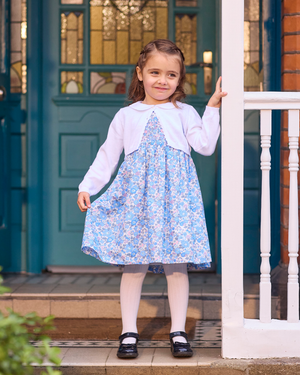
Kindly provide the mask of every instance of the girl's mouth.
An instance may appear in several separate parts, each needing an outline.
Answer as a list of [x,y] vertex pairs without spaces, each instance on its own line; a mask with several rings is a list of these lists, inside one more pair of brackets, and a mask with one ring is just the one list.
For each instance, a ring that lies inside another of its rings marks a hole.
[[161,91],[165,91],[169,89],[168,88],[162,87],[156,87],[154,88]]

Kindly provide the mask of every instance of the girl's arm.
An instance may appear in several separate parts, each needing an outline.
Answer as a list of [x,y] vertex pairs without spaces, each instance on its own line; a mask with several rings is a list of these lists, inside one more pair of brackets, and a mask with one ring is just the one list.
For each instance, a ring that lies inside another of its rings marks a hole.
[[199,153],[206,156],[212,155],[215,149],[220,132],[220,125],[219,110],[221,103],[222,97],[226,97],[227,93],[222,91],[221,86],[221,78],[220,76],[216,84],[216,89],[214,93],[210,99],[208,103],[205,111],[203,115],[202,120],[196,110],[192,106],[188,117],[187,128],[186,136],[189,143],[194,150]]
[[[123,124],[121,110],[115,116],[109,128],[107,138],[103,145],[101,146],[93,163],[90,167],[79,187],[79,193],[85,192],[89,194],[89,196],[97,194],[109,181],[118,164],[120,156],[123,150]],[[86,203],[90,203],[87,200]]]
[[212,155],[215,149],[220,132],[219,118],[219,109],[207,106],[202,118],[201,118],[196,110],[192,106],[190,108],[187,120],[186,133],[186,137],[189,144],[195,151],[203,155],[208,156]]

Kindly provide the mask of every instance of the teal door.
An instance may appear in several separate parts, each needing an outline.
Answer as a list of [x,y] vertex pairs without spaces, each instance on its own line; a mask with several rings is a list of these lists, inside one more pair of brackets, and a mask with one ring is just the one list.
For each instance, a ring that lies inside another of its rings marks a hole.
[[[85,215],[79,211],[76,203],[78,186],[104,140],[110,123],[115,113],[126,104],[126,92],[129,86],[133,69],[143,45],[156,38],[168,38],[175,41],[183,50],[186,56],[188,101],[202,114],[210,95],[211,80],[214,81],[216,54],[216,14],[215,3],[202,0],[158,0],[154,1],[140,0],[132,8],[113,0],[44,0],[43,6],[43,157],[43,267],[50,265],[100,265],[99,261],[80,252]],[[206,157],[193,154],[199,177],[205,205],[208,228],[213,258],[215,257],[215,236],[216,156]],[[204,51],[210,51],[205,55],[214,67],[212,71],[209,67],[204,70],[197,63],[203,61]]]
[[10,208],[10,178],[9,145],[10,141],[9,137],[10,131],[9,121],[10,117],[9,114],[10,104],[9,89],[10,91],[9,80],[8,57],[8,52],[7,48],[8,44],[8,26],[7,22],[8,6],[8,2],[4,1],[0,1],[0,43],[4,48],[1,47],[0,52],[0,249],[0,265],[7,268],[11,265],[10,224],[10,216],[9,212]]

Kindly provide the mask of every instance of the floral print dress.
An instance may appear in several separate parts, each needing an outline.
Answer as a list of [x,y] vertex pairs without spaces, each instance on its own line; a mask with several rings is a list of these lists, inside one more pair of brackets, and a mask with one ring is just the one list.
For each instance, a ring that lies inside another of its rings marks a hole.
[[149,264],[149,269],[154,272],[163,272],[163,264],[188,263],[188,268],[201,269],[210,267],[211,258],[203,205],[201,193],[195,167],[192,158],[182,151],[168,146],[162,128],[154,110],[145,128],[139,149],[126,156],[115,179],[107,191],[92,203],[91,208],[87,211],[82,247],[82,251],[106,263],[117,265],[142,264]]

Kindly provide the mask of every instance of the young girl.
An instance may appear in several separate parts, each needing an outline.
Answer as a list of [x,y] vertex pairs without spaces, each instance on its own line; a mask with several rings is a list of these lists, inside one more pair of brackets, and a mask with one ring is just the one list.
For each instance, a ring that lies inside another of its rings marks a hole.
[[[181,102],[184,97],[185,70],[183,53],[175,44],[168,40],[154,40],[146,45],[140,54],[129,90],[129,98],[134,103],[117,112],[111,124],[105,141],[79,187],[78,204],[81,211],[87,211],[82,251],[106,263],[124,266],[120,289],[120,298],[123,329],[117,354],[118,358],[134,358],[138,355],[137,344],[139,336],[137,332],[137,316],[143,280],[149,267],[154,272],[165,272],[168,285],[168,296],[171,314],[171,327],[170,340],[172,354],[176,357],[190,357],[193,353],[185,332],[185,326],[189,292],[187,267],[206,268],[210,266],[211,259],[202,199],[196,172],[190,153],[191,146],[197,152],[204,155],[210,155],[214,152],[220,130],[219,125],[219,110],[221,98],[226,95],[220,88],[220,77],[217,83],[215,92],[209,101],[202,119],[193,107]],[[109,181],[124,148],[125,159],[112,185],[102,196],[90,204],[90,196],[98,193]]]

